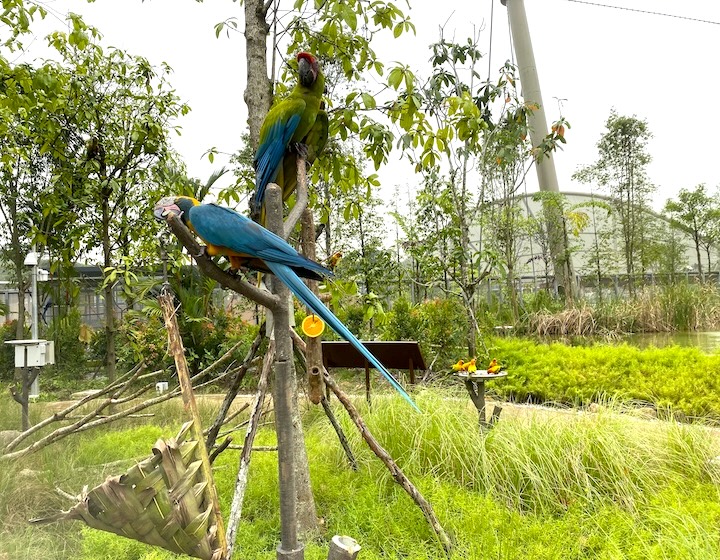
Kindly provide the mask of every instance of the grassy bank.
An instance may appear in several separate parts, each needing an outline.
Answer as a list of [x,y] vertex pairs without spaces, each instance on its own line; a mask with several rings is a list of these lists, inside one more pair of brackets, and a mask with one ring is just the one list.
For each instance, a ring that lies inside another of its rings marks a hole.
[[[358,402],[368,425],[433,505],[441,521],[456,541],[455,559],[657,558],[702,559],[720,556],[717,527],[720,520],[719,474],[710,461],[720,453],[715,433],[704,426],[642,420],[608,410],[595,414],[508,407],[494,430],[482,435],[475,429],[477,417],[466,395],[458,388],[420,390],[416,397],[425,414],[417,415],[398,399],[378,396],[371,412]],[[173,435],[181,423],[180,407],[167,406],[151,425],[136,424],[87,434],[0,469],[0,558],[26,559],[159,560],[176,556],[74,523],[30,528],[24,520],[70,506],[54,492],[55,485],[76,494],[84,484],[95,484],[147,454],[157,437]],[[439,559],[445,557],[420,512],[363,443],[343,412],[336,409],[360,462],[360,472],[350,470],[333,433],[321,412],[314,408],[305,412],[305,428],[318,513],[324,520],[326,535],[349,534],[362,543],[361,559]],[[276,454],[254,454],[236,558],[274,559],[279,534]],[[227,516],[237,463],[237,452],[226,451],[217,461],[216,477]],[[309,541],[305,558],[319,560],[327,555],[324,535]],[[270,427],[260,431],[259,444],[272,444],[276,436]],[[13,405],[4,397],[0,402],[3,409]]]
[[540,343],[529,339],[503,338],[493,340],[490,345],[492,354],[508,366],[511,375],[493,384],[493,389],[505,398],[523,402],[529,399],[538,402],[553,401],[573,405],[580,405],[610,397],[648,402],[662,410],[670,408],[676,413],[692,416],[720,418],[720,355],[707,355],[697,349],[677,346],[640,349],[626,344],[618,345],[568,346],[561,343]]

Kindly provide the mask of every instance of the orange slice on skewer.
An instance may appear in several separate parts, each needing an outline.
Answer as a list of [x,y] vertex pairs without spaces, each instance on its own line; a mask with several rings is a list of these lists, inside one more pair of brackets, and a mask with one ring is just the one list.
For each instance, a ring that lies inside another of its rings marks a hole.
[[304,334],[309,337],[314,338],[318,337],[324,332],[325,328],[325,324],[323,320],[319,317],[315,315],[308,315],[302,322],[301,327]]

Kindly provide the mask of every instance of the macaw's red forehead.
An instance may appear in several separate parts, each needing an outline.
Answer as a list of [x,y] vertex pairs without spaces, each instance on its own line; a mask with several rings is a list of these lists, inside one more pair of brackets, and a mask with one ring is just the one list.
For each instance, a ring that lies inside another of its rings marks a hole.
[[298,62],[302,59],[306,59],[312,66],[315,62],[316,64],[316,59],[311,53],[305,52],[302,52],[298,53],[296,58]]

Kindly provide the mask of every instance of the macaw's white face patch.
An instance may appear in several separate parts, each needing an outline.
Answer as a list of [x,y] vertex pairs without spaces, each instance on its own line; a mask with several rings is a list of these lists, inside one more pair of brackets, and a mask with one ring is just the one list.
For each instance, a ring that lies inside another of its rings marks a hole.
[[162,221],[166,219],[170,214],[174,214],[180,217],[183,213],[176,203],[175,197],[166,197],[157,202],[154,208],[154,214],[155,218]]

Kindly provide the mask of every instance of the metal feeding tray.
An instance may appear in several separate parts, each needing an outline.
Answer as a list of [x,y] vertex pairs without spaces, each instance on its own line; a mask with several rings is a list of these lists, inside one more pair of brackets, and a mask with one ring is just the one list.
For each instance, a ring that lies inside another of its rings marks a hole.
[[495,379],[507,376],[508,374],[506,370],[500,372],[495,374],[491,374],[486,372],[476,372],[472,373],[466,372],[457,372],[456,374],[459,378],[473,380],[486,380]]

